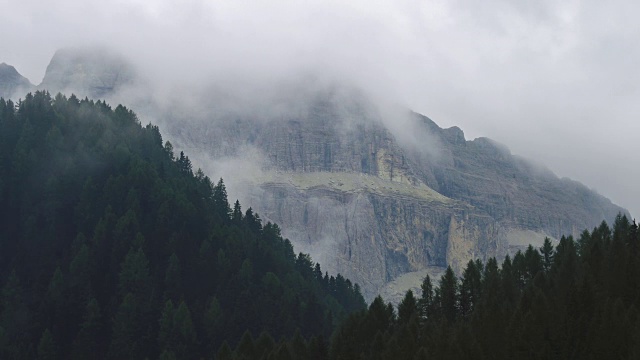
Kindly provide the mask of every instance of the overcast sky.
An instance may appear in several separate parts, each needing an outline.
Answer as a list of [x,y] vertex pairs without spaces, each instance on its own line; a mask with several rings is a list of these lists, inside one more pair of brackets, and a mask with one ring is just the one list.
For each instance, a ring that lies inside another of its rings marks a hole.
[[323,70],[431,117],[442,127],[460,126],[469,140],[484,135],[507,145],[512,152],[545,164],[557,174],[578,180],[636,214],[640,214],[638,183],[640,167],[635,161],[639,152],[640,66],[640,3],[632,1],[549,1],[545,0],[377,1],[370,0],[326,1],[196,1],[138,0],[134,1],[78,0],[0,0],[0,61],[12,64],[35,84],[40,82],[54,50],[68,46],[94,44],[110,45],[124,52],[149,75],[194,82],[222,75],[244,79],[268,78],[307,69]]

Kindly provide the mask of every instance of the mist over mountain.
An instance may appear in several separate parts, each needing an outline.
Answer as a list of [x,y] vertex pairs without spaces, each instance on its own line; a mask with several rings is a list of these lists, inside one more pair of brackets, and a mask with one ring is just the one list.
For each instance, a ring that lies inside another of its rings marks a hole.
[[47,67],[45,75],[42,82],[38,87],[54,93],[60,92],[65,93],[74,93],[92,98],[102,98],[119,91],[125,86],[131,84],[135,78],[135,74],[131,65],[124,59],[108,49],[99,47],[81,47],[77,48],[67,48],[56,51]]
[[514,155],[504,146],[488,138],[466,139],[462,130],[456,127],[442,129],[432,120],[333,78],[310,72],[287,78],[253,82],[249,79],[231,79],[194,88],[178,85],[152,87],[157,81],[140,78],[124,58],[105,50],[76,48],[57,51],[38,89],[76,93],[80,97],[103,97],[123,102],[137,110],[143,122],[156,122],[178,150],[187,150],[195,164],[212,177],[230,180],[229,195],[254,208],[263,218],[281,224],[283,236],[288,237],[298,249],[308,252],[332,273],[340,272],[361,285],[367,300],[381,292],[394,300],[408,288],[420,285],[416,280],[428,273],[440,273],[448,266],[459,272],[469,260],[505,256],[531,243],[539,245],[546,236],[557,240],[563,235],[575,235],[627,211],[578,182],[559,178],[546,168]]
[[3,62],[4,63],[0,63],[0,97],[9,98],[13,97],[15,93],[22,95],[33,88],[33,86],[28,79],[19,74],[17,70],[14,67]]

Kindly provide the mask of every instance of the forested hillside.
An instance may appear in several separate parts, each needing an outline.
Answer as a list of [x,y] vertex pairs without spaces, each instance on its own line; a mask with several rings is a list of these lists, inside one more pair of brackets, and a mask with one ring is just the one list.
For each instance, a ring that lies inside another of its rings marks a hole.
[[377,297],[367,310],[353,315],[336,333],[333,339],[331,357],[335,359],[626,359],[640,359],[640,325],[638,309],[640,304],[640,265],[638,227],[624,216],[618,216],[611,230],[605,222],[591,232],[585,230],[577,241],[570,237],[563,237],[555,249],[547,238],[541,249],[528,248],[524,253],[518,252],[511,260],[508,256],[500,266],[494,258],[485,263],[470,261],[459,280],[450,267],[437,283],[425,277],[421,294],[407,293],[397,310]]
[[291,242],[281,237],[278,225],[263,222],[250,208],[243,212],[238,202],[230,206],[222,179],[214,185],[200,170],[194,172],[188,156],[174,153],[170,143],[164,143],[157,127],[150,125],[142,127],[134,112],[118,105],[114,110],[104,102],[35,92],[16,104],[0,99],[0,282],[0,359],[67,358],[84,359],[201,358],[230,355],[231,349],[250,347],[255,356],[301,354],[301,343],[316,354],[327,353],[327,341],[335,326],[350,313],[366,307],[358,286],[341,276],[329,276],[305,254],[295,255]]

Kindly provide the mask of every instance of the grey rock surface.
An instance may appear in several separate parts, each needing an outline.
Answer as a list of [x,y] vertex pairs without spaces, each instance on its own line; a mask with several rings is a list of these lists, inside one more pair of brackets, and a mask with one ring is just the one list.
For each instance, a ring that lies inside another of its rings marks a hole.
[[412,146],[402,142],[386,127],[383,119],[357,109],[351,112],[336,111],[337,106],[329,101],[311,102],[306,116],[274,121],[257,121],[250,119],[215,123],[216,132],[204,130],[212,125],[192,123],[192,129],[181,128],[180,136],[176,137],[180,147],[205,150],[213,156],[238,156],[228,145],[236,151],[250,146],[262,155],[262,175],[254,179],[253,189],[258,189],[248,202],[263,218],[278,223],[297,248],[309,253],[331,272],[339,272],[359,283],[368,300],[381,292],[388,294],[401,292],[396,284],[390,292],[388,285],[407,273],[420,273],[426,269],[451,267],[459,274],[470,259],[500,257],[524,248],[530,243],[536,245],[545,237],[557,239],[564,235],[578,235],[583,229],[595,227],[603,220],[611,221],[618,212],[629,213],[578,182],[559,178],[549,170],[513,155],[506,147],[486,138],[467,141],[459,128],[442,129],[426,117],[413,113],[409,114],[419,125],[419,132],[428,147]]

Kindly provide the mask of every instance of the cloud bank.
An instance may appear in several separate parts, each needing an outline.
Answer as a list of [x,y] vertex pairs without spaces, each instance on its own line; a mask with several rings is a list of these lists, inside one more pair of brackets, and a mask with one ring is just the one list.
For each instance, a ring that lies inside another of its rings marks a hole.
[[630,1],[513,1],[493,0],[480,3],[468,0],[453,1],[268,1],[86,1],[52,0],[46,4],[33,0],[0,0],[0,32],[7,35],[0,44],[0,60],[13,65],[34,83],[40,83],[48,61],[56,49],[67,46],[102,44],[116,48],[130,58],[144,75],[159,82],[205,87],[214,81],[219,89],[247,89],[247,97],[274,81],[282,81],[292,74],[315,73],[328,82],[336,79],[365,89],[378,97],[427,115],[443,127],[458,125],[469,138],[486,136],[508,145],[512,152],[546,164],[560,176],[567,176],[583,182],[636,214],[640,214],[639,191],[635,185],[640,169],[633,163],[640,147],[636,138],[640,125],[635,119],[640,111],[637,65],[640,59],[640,23],[636,19],[640,4]]

